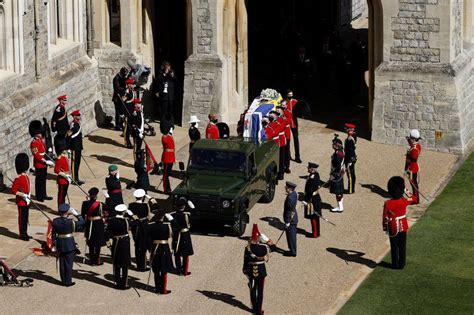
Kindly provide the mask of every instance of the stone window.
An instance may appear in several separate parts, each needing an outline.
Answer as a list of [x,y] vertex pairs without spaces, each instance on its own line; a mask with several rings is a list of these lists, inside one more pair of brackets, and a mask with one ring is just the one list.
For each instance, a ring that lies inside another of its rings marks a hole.
[[58,53],[71,46],[83,42],[83,0],[71,0],[67,1],[59,0],[50,0],[47,4],[48,35],[50,47],[49,52],[49,58],[53,57]]
[[15,73],[22,73],[23,69],[23,31],[22,22],[24,9],[22,0],[0,0],[0,80],[1,80]]
[[109,25],[109,41],[117,45],[121,46],[121,13],[120,0],[108,0]]
[[147,0],[142,0],[142,13],[141,17],[142,29],[142,42],[143,44],[147,44],[147,4]]

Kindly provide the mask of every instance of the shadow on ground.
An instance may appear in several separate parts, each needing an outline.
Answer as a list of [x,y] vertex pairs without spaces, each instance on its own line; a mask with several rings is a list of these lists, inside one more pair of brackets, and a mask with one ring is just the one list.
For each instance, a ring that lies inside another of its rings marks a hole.
[[229,294],[215,291],[199,290],[195,290],[198,292],[202,294],[208,298],[211,299],[224,302],[225,303],[233,306],[247,312],[252,312],[253,310],[240,301],[236,299],[234,295]]
[[366,254],[365,253],[353,250],[348,250],[329,247],[330,248],[326,248],[327,251],[334,254],[338,257],[342,259],[347,263],[348,262],[352,262],[367,266],[368,267],[373,269],[377,266],[376,262],[370,259],[362,257]]

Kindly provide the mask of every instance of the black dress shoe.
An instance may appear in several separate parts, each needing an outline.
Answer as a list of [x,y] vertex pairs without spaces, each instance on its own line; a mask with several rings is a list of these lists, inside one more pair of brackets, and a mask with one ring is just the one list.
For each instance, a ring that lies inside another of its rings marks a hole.
[[24,241],[29,241],[31,238],[31,236],[27,235],[23,236],[21,236],[20,239]]
[[43,199],[48,200],[53,200],[53,197],[47,196]]
[[37,198],[35,199],[39,202],[44,202],[44,198]]
[[297,163],[302,163],[302,160],[299,158],[297,158],[293,161]]
[[127,286],[122,287],[122,290],[127,290],[131,288],[131,286],[129,285],[125,285]]
[[284,172],[288,174],[292,173],[291,172],[291,170],[290,169],[286,169]]
[[82,185],[86,183],[85,182],[81,180],[76,180],[76,182],[78,185]]
[[72,283],[64,284],[64,286],[69,287],[73,286],[77,283],[74,282],[70,282]]

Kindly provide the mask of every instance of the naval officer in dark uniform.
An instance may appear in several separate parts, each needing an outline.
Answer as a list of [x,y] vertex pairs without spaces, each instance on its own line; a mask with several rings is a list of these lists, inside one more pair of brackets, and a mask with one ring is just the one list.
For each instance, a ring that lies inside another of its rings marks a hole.
[[[52,235],[53,243],[56,249],[57,255],[59,262],[59,270],[62,284],[69,287],[75,285],[75,282],[72,282],[72,272],[74,259],[76,252],[76,243],[74,239],[74,232],[84,227],[85,222],[83,218],[79,216],[78,212],[66,203],[64,203],[59,206],[58,212],[59,210],[60,217],[54,219],[52,225]],[[70,214],[77,218],[77,221],[67,216]]]
[[287,256],[296,257],[297,253],[297,232],[298,216],[296,208],[298,198],[295,190],[297,185],[291,182],[287,181],[285,186],[285,190],[287,194],[284,204],[284,208],[283,217],[285,225],[286,230],[285,230],[289,251],[284,255]]

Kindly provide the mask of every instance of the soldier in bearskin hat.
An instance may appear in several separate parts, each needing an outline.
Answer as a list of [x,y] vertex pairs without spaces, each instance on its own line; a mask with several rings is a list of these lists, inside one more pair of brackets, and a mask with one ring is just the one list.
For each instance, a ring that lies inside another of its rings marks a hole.
[[343,204],[344,182],[343,180],[344,170],[344,154],[342,141],[339,139],[337,133],[332,141],[332,145],[334,152],[331,158],[330,184],[330,193],[336,195],[337,206],[329,211],[336,212],[343,212],[344,209]]
[[311,223],[312,230],[311,237],[316,238],[321,235],[320,230],[320,217],[322,213],[321,202],[321,198],[319,193],[319,189],[320,177],[317,168],[320,166],[316,163],[308,162],[308,171],[309,175],[305,185],[305,189],[303,202],[302,202],[305,207],[305,218],[309,219]]
[[48,196],[46,192],[47,166],[54,166],[53,161],[46,159],[46,149],[44,141],[42,134],[43,127],[41,121],[35,120],[29,123],[29,132],[33,139],[30,145],[30,147],[33,157],[33,165],[35,169],[35,188],[36,200],[41,202],[45,200],[52,200],[52,197]]
[[247,276],[249,281],[250,297],[251,300],[253,313],[261,315],[265,312],[262,309],[264,284],[267,274],[266,267],[266,263],[269,259],[269,255],[273,246],[273,242],[265,235],[259,232],[257,224],[254,224],[253,226],[251,239],[245,249],[244,254],[243,273]]
[[406,216],[406,210],[407,206],[418,203],[418,195],[409,193],[407,193],[407,198],[404,197],[405,191],[405,182],[403,178],[399,176],[394,176],[388,181],[387,186],[388,191],[392,199],[385,201],[383,211],[383,230],[389,235],[391,248],[392,267],[395,269],[403,269],[406,262],[406,236],[409,228]]
[[28,155],[24,153],[21,153],[16,156],[15,161],[15,168],[18,176],[14,180],[12,186],[11,191],[16,197],[16,202],[18,210],[18,215],[19,235],[20,239],[27,241],[31,238],[30,237],[27,232],[29,215],[29,205],[31,201],[30,188],[30,181],[28,175],[29,163],[29,159]]
[[169,177],[171,173],[173,165],[176,161],[175,154],[175,144],[173,136],[173,131],[174,127],[172,121],[170,117],[161,120],[160,126],[160,130],[163,135],[162,140],[163,151],[161,161],[163,164],[163,190],[165,194],[170,194],[171,192]]
[[[176,201],[176,211],[169,213],[174,217],[173,232],[173,248],[175,260],[175,264],[177,271],[180,275],[186,276],[190,275],[189,268],[189,257],[194,254],[190,231],[190,218],[191,212],[185,211],[187,203],[183,196]],[[194,207],[191,202],[191,207]]]

